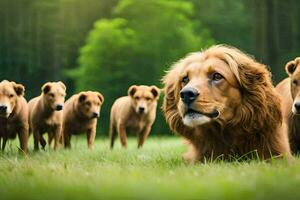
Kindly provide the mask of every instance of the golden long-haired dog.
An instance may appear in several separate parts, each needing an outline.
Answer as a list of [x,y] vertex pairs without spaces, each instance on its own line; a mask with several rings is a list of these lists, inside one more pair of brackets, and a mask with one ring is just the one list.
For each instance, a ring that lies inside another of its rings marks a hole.
[[271,80],[271,76],[265,65],[259,63],[249,56],[237,49],[232,47],[221,45],[217,45],[201,52],[193,53],[175,63],[167,73],[163,79],[165,96],[163,106],[164,115],[171,129],[185,138],[190,146],[190,151],[183,156],[188,161],[193,162],[198,160],[222,158],[225,159],[231,159],[236,156],[257,155],[262,159],[267,159],[274,156],[290,156],[290,149],[287,134],[282,125],[282,116],[280,108],[280,100],[276,93]]
[[293,60],[288,62],[285,67],[286,73],[290,76],[280,82],[276,87],[276,89],[282,98],[283,121],[288,127],[288,133],[291,149],[293,153],[300,153],[300,83],[300,57],[298,57]]

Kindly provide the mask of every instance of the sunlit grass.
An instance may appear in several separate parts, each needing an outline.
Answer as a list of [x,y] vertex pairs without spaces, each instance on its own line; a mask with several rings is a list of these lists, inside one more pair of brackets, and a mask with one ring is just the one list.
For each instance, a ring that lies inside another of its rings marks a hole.
[[118,142],[117,148],[110,152],[107,139],[97,138],[94,151],[87,151],[85,138],[74,139],[71,151],[62,149],[57,152],[52,151],[30,152],[29,156],[23,157],[18,154],[16,148],[17,141],[10,143],[6,152],[1,154],[0,159],[0,199],[120,199],[300,199],[300,159],[289,165],[285,162],[277,162],[273,164],[258,161],[246,162],[210,162],[205,164],[191,165],[185,164],[181,158],[185,148],[180,139],[176,137],[168,138],[150,138],[143,149],[136,150],[136,142],[134,138],[130,139],[128,151],[121,149]]

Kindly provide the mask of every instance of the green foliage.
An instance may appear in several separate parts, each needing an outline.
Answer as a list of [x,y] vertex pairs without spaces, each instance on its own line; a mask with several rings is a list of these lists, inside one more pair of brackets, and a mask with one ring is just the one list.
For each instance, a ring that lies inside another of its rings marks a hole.
[[[118,97],[126,95],[128,87],[133,84],[160,85],[160,79],[167,68],[174,62],[189,52],[197,50],[212,44],[214,40],[210,36],[208,30],[203,28],[202,33],[195,33],[194,25],[190,20],[193,13],[193,5],[187,2],[183,2],[176,0],[154,0],[150,1],[130,0],[123,0],[118,4],[114,10],[114,15],[118,18],[109,20],[103,18],[97,22],[87,38],[86,44],[81,50],[78,62],[79,68],[74,69],[70,74],[74,79],[76,87],[78,91],[88,89],[100,90],[104,94],[106,101],[102,114],[104,122],[107,128],[109,116],[109,110],[114,100]],[[157,128],[152,132],[162,132],[165,126],[157,124]],[[160,122],[164,121],[160,115],[158,118]]]
[[190,51],[195,51],[210,45],[214,42],[210,36],[208,30],[202,27],[203,31],[200,33],[196,33],[194,25],[191,20],[194,12],[192,3],[175,0],[155,0],[151,1],[129,0],[123,0],[118,4],[114,10],[115,16],[121,17],[127,19],[130,27],[131,27],[138,32],[138,42],[139,46],[137,52],[139,55],[139,64],[140,68],[152,68],[152,71],[147,71],[144,73],[151,76],[147,78],[149,83],[157,83],[166,68]]
[[76,67],[76,59],[78,55],[78,50],[84,43],[87,34],[92,27],[94,21],[104,16],[109,17],[112,9],[118,0],[41,0],[0,0],[0,7],[6,9],[1,9],[0,14],[0,71],[0,80],[4,79],[13,80],[22,83],[26,86],[26,93],[28,98],[39,94],[41,85],[47,81],[59,80],[63,80],[67,82],[69,94],[73,88],[72,83],[63,75],[63,70]]
[[199,22],[209,29],[213,38],[217,40],[217,43],[222,43],[232,45],[250,52],[254,53],[255,45],[254,41],[253,32],[251,29],[253,23],[252,18],[252,13],[250,9],[249,0],[244,1],[228,0],[191,0],[195,7],[196,12],[194,20],[196,20],[197,27],[197,31],[201,31],[201,27],[198,26]]
[[87,39],[86,44],[80,51],[80,56],[78,61],[81,68],[68,72],[71,77],[75,77],[76,87],[78,91],[85,90],[97,90],[104,91],[105,98],[108,99],[112,98],[119,93],[119,89],[123,86],[123,90],[127,90],[123,84],[127,85],[129,81],[138,77],[138,74],[133,74],[127,67],[131,65],[130,60],[134,55],[132,50],[136,46],[135,42],[136,34],[132,29],[126,27],[127,25],[127,21],[120,18],[110,20],[104,19],[96,22],[94,28],[90,33]]

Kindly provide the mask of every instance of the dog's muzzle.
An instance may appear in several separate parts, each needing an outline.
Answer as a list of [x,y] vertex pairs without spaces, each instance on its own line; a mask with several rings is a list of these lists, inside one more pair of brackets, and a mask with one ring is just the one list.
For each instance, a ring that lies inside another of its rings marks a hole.
[[300,102],[295,102],[293,106],[294,106],[294,110],[293,108],[294,111],[294,114],[299,115],[300,115]]
[[194,109],[188,109],[185,113],[184,115],[186,116],[187,115],[202,115],[206,116],[210,118],[215,118],[219,117],[220,113],[217,109],[215,109],[211,112],[207,113],[193,110]]
[[183,88],[180,92],[180,94],[181,100],[182,100],[184,104],[189,105],[196,100],[196,99],[199,95],[198,91],[195,89],[191,87],[185,87],[187,88]]

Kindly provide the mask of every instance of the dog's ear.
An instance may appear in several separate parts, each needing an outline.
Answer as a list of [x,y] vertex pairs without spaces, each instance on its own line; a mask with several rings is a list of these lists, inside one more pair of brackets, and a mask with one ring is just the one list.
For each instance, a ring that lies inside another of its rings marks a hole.
[[96,93],[102,104],[104,103],[104,97],[100,92],[96,92]]
[[25,87],[21,84],[18,84],[14,82],[10,82],[13,84],[13,87],[15,91],[18,96],[24,96],[25,91]]
[[[179,80],[180,78],[180,74],[186,63],[185,59],[182,59],[173,65],[171,68],[162,79],[164,86],[163,91],[165,95],[164,98],[164,102],[169,103],[177,104],[178,100],[179,100],[180,84]],[[164,105],[163,108],[164,110]]]
[[85,100],[87,96],[84,92],[81,92],[79,95],[79,99],[78,97],[79,101],[80,102],[86,101]]
[[293,74],[296,69],[298,64],[299,64],[300,60],[300,57],[297,57],[296,59],[287,63],[285,67],[286,73],[290,76]]
[[164,96],[162,108],[164,115],[172,131],[174,131],[178,133],[185,128],[183,124],[177,108],[177,104],[179,100],[180,84],[180,74],[186,63],[185,59],[182,59],[173,65],[171,68],[162,79],[164,86],[163,90],[164,94]]
[[256,61],[256,60],[245,54],[236,54],[236,53],[231,55],[238,67],[240,79],[241,102],[233,119],[227,122],[233,126],[239,126],[243,127],[243,130],[250,132],[254,129],[258,130],[259,128],[264,131],[266,126],[271,128],[275,127],[274,124],[277,124],[282,121],[282,114],[280,108],[280,100],[277,94],[274,90],[271,74],[267,67],[263,64]]
[[157,87],[153,85],[154,86],[150,86],[151,90],[150,90],[154,97],[154,98],[158,98],[160,94],[160,89]]
[[138,85],[137,87],[137,85],[132,85],[128,90],[128,94],[129,96],[133,96],[137,90]]
[[42,87],[41,89],[44,94],[46,94],[50,91],[51,87],[52,86],[48,83],[45,83]]
[[64,90],[66,90],[66,88],[65,84],[61,81],[58,82],[63,89]]
[[297,66],[295,61],[291,61],[287,63],[285,67],[286,73],[290,76],[293,74],[297,67]]

